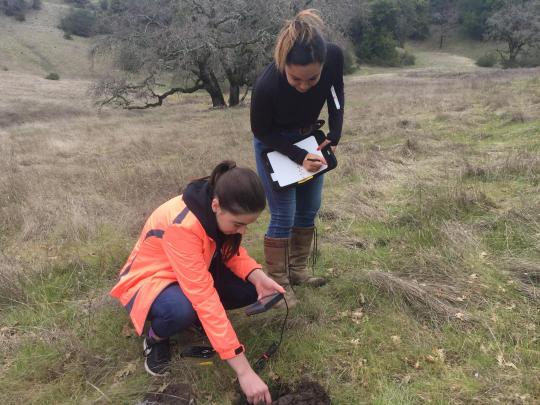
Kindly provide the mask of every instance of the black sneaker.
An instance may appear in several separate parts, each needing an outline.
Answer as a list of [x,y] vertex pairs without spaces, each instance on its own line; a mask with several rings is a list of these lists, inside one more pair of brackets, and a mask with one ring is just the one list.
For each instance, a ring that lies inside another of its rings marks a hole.
[[151,337],[145,337],[143,344],[143,353],[145,357],[145,370],[150,374],[154,376],[161,377],[165,376],[168,373],[171,359],[170,346],[169,339],[158,341]]

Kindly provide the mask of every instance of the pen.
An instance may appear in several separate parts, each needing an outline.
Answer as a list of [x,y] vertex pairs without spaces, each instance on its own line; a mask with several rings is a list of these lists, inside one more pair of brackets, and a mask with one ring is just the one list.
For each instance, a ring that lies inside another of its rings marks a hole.
[[308,158],[306,160],[314,162],[322,162],[318,159]]

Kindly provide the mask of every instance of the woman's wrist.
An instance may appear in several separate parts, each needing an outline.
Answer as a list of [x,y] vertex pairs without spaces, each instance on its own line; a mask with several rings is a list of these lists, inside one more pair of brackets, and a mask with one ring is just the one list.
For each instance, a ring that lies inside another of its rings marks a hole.
[[247,280],[248,281],[253,284],[256,284],[256,281],[260,278],[265,275],[262,269],[261,268],[257,268],[253,270],[252,270],[250,274],[248,275]]
[[242,353],[232,358],[227,360],[228,363],[235,372],[239,378],[249,374],[249,373],[253,371],[244,353]]

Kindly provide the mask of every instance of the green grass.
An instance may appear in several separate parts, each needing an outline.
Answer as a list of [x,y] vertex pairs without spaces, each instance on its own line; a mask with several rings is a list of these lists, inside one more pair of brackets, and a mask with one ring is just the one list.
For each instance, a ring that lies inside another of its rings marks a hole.
[[[497,215],[489,196],[474,193],[486,180],[470,178],[462,186],[458,183],[398,190],[404,197],[400,203],[387,207],[388,220],[354,221],[349,232],[370,242],[365,249],[341,248],[328,242],[323,244],[316,272],[330,277],[330,284],[316,293],[304,288],[297,289],[302,305],[293,311],[283,344],[262,375],[269,382],[275,375],[293,382],[306,374],[324,384],[336,404],[364,403],[368,404],[471,403],[489,403],[494,396],[504,401],[522,397],[531,399],[538,395],[538,365],[540,360],[534,325],[538,320],[537,309],[508,284],[509,276],[499,272],[497,257],[501,255],[527,255],[537,251],[537,224],[524,222],[517,217]],[[159,388],[159,383],[146,375],[141,364],[139,339],[121,335],[128,316],[114,302],[98,299],[111,284],[129,249],[126,241],[116,242],[118,235],[104,228],[97,237],[84,240],[78,248],[79,260],[51,268],[25,285],[26,303],[2,310],[3,324],[14,329],[19,343],[0,381],[0,400],[4,403],[76,403],[99,400],[116,403],[133,403],[146,392]],[[468,325],[454,322],[432,323],[407,308],[406,304],[363,281],[360,275],[374,268],[400,273],[405,266],[416,267],[419,276],[425,274],[421,260],[415,263],[415,253],[437,248],[443,261],[448,247],[440,232],[440,225],[450,220],[480,226],[478,233],[488,258],[483,264],[466,255],[461,260],[480,276],[473,286],[489,302],[467,304],[478,320]],[[214,365],[205,367],[175,357],[175,376],[192,384],[202,403],[228,403],[234,396],[233,374],[224,363],[214,360]],[[278,336],[282,313],[274,312],[250,320],[238,312],[231,316],[252,361]],[[267,218],[262,218],[251,230],[250,243],[257,258],[263,258],[259,242]],[[516,172],[511,179],[499,178],[493,188],[515,195],[519,188],[510,184],[521,175]],[[365,316],[356,324],[344,311],[364,310]],[[132,364],[125,376],[120,373]],[[502,352],[502,366],[497,358]],[[534,187],[525,181],[523,187]]]

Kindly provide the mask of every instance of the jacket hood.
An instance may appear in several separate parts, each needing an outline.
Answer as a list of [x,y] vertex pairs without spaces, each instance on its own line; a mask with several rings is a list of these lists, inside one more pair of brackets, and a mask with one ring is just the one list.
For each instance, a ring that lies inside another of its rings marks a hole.
[[188,185],[183,194],[183,200],[188,208],[197,218],[204,228],[207,235],[213,239],[216,243],[216,251],[220,251],[225,235],[219,230],[216,218],[216,214],[212,211],[211,205],[213,196],[213,191],[207,180],[197,180]]

